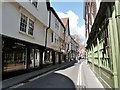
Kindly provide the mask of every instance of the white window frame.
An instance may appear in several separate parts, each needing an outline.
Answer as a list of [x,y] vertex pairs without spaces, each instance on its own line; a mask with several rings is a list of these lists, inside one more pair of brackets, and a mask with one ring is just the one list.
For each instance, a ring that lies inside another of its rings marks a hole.
[[[28,35],[29,35],[33,36],[34,32],[33,34],[34,28],[34,21],[29,18],[28,27]],[[29,33],[29,30],[32,30],[32,34]],[[30,22],[32,22],[33,26],[30,25]]]
[[[34,35],[34,22],[35,24],[34,20],[33,20],[25,15],[26,14],[21,13],[20,22],[20,32],[24,33],[30,36],[35,36]],[[21,28],[21,19],[22,15],[26,17],[27,17],[27,21],[26,32],[22,31]],[[30,20],[33,22],[33,34],[31,34],[33,35],[29,34],[29,28],[31,28],[32,28],[32,27],[30,27],[29,22],[30,24]]]
[[[20,22],[20,26],[20,31],[26,33],[27,31],[28,18],[27,16],[21,13]],[[25,31],[23,30],[21,30],[21,28],[24,28],[24,26],[21,26],[21,24],[22,24],[26,25],[25,24],[22,20],[21,22],[22,17],[26,17],[27,19],[27,21]]]

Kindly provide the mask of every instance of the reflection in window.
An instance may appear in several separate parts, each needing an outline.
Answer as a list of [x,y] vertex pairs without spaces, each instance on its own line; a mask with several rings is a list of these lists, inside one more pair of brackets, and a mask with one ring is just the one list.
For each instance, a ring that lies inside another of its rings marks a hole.
[[26,67],[26,60],[25,62],[26,56],[26,48],[25,47],[20,45],[19,43],[15,43],[13,44],[7,41],[6,45],[5,43],[3,54],[4,53],[3,59],[4,67],[4,71],[12,71],[16,70],[25,69]]
[[34,24],[34,23],[30,18],[29,21],[29,25],[28,34],[33,36]]

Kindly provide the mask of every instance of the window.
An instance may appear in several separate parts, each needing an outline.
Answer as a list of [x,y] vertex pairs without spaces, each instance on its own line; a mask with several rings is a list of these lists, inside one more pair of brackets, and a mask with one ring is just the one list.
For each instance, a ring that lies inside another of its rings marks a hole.
[[[21,14],[20,27],[20,31],[21,31],[29,35],[33,36],[34,24],[34,22],[29,18],[22,14]],[[28,21],[29,19],[29,23]]]
[[55,33],[55,43],[57,43],[57,35]]
[[26,32],[27,26],[27,17],[25,15],[21,14],[20,27],[20,31]]
[[51,38],[51,42],[53,42],[54,34],[53,36],[54,33],[52,31]]
[[59,23],[57,19],[55,19],[55,27],[58,31],[59,29]]
[[28,34],[33,36],[34,24],[34,23],[30,18],[29,21],[29,25]]

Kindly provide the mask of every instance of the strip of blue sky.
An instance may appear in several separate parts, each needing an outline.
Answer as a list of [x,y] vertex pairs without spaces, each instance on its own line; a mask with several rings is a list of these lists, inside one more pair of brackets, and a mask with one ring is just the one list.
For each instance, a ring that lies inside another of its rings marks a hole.
[[[54,2],[84,2],[84,0],[51,0]],[[87,1],[89,0],[85,0]],[[93,0],[93,1],[94,1],[95,0]]]
[[[71,35],[77,34],[78,35],[79,35],[80,40],[80,44],[83,45],[84,45],[85,37],[85,29],[83,15],[84,11],[83,13],[84,7],[84,2],[83,1],[85,0],[79,0],[79,2],[76,2],[76,0],[75,1],[73,0],[72,1],[71,3],[70,0],[63,0],[66,2],[64,2],[60,0],[54,1],[56,0],[51,0],[51,4],[52,6],[59,15],[60,16],[66,16],[67,15],[70,19],[70,31]],[[59,1],[61,2],[56,2]]]
[[51,0],[51,4],[57,12],[62,12],[66,14],[66,12],[68,12],[70,10],[74,12],[79,18],[79,20],[78,25],[81,26],[84,24],[83,15],[83,2],[54,2],[54,0]]

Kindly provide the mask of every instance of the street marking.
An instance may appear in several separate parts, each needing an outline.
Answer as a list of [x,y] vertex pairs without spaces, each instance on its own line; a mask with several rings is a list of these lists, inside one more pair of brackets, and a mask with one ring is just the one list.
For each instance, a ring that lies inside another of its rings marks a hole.
[[[78,75],[77,82],[77,86],[81,85],[80,84],[80,70],[79,68],[78,70]],[[78,67],[80,68],[80,66]]]
[[82,85],[81,82],[81,66],[82,64],[79,65],[78,73],[77,86],[81,86]]
[[[24,85],[24,83],[20,83],[20,84],[15,85],[9,88],[17,88],[23,85]],[[7,90],[7,89],[6,88],[6,90]]]
[[77,85],[79,89],[82,88],[86,87],[83,85],[82,84],[83,80],[82,79],[82,68],[83,62],[81,62],[80,66],[79,64],[78,74]]
[[82,67],[83,61],[80,66],[80,81],[79,79],[80,83],[80,86],[82,86]]

